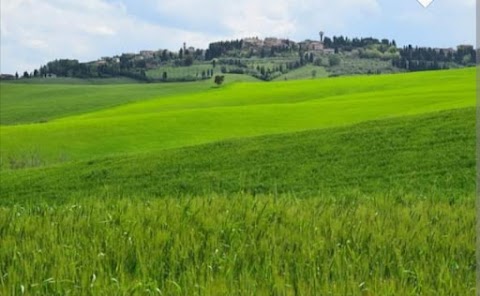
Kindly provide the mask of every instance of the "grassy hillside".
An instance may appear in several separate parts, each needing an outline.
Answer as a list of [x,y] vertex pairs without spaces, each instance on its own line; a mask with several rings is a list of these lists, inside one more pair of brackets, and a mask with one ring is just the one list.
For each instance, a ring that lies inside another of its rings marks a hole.
[[315,295],[469,295],[475,293],[475,68],[449,71],[267,83],[233,82],[243,77],[229,76],[229,85],[212,88],[212,82],[185,84],[137,85],[35,85],[1,84],[0,175],[0,295]]
[[46,168],[3,172],[0,176],[2,198],[0,205],[0,269],[7,275],[0,283],[0,293],[97,295],[126,294],[206,295],[334,294],[415,295],[419,294],[470,295],[475,289],[475,109],[470,108],[414,117],[365,123],[350,127],[233,141],[123,158],[113,158]]
[[8,81],[5,83],[22,84],[56,84],[79,85],[98,85],[121,84],[131,84],[142,83],[137,80],[125,77],[105,78],[84,78],[86,79],[78,78],[63,77],[49,78],[43,78],[33,77],[27,79],[23,78],[13,81]]
[[253,84],[245,83],[228,85],[223,88],[214,88],[195,95],[177,95],[78,116],[68,117],[42,124],[9,126],[0,126],[2,167],[9,168],[8,162],[23,162],[34,157],[36,165],[50,164],[72,160],[83,160],[115,154],[142,153],[164,149],[190,146],[227,139],[283,133],[353,124],[363,121],[475,106],[474,69],[463,70],[368,77],[264,84],[257,83]]
[[[112,81],[112,79],[98,80],[62,79],[47,79],[43,80],[29,79],[28,83],[19,83],[1,82],[0,87],[0,125],[6,125],[43,122],[62,117],[111,108],[119,105],[152,99],[162,99],[170,96],[189,95],[210,89],[215,86],[212,80],[188,83],[165,83],[155,84],[133,83],[121,83],[117,82],[104,85],[107,81]],[[230,74],[225,74],[225,85],[238,82],[254,82],[259,80],[249,76]]]
[[344,196],[352,193],[393,195],[398,196],[408,195],[423,196],[440,199],[474,195],[475,188],[475,108],[471,108],[406,118],[371,122],[348,127],[230,141],[132,156],[112,157],[51,167],[51,168],[1,172],[1,202],[18,201],[22,199],[33,200],[41,198],[60,200],[66,197],[88,195],[124,196],[135,195],[156,196],[199,195],[215,193],[288,194],[299,196],[316,196],[323,195]]
[[1,83],[0,88],[0,125],[45,122],[56,118],[108,108],[127,103],[155,98],[160,99],[167,96],[192,93],[208,89],[211,85],[204,83],[164,84],[87,85],[63,84],[35,84],[29,85],[17,83]]

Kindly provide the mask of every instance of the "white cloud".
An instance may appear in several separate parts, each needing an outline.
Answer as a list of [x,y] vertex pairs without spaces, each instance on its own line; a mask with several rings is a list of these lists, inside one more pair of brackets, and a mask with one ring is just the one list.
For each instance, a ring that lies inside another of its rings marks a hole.
[[107,36],[111,36],[116,35],[117,32],[112,28],[107,26],[101,25],[99,26],[84,26],[82,27],[84,32],[95,35]]
[[379,6],[376,0],[262,0],[237,0],[233,6],[230,1],[214,0],[207,1],[187,0],[158,0],[157,8],[162,15],[176,15],[185,23],[202,23],[206,21],[215,26],[226,29],[232,37],[259,36],[286,36],[311,34],[321,29],[338,31],[354,21],[379,12]]
[[34,49],[44,49],[48,48],[48,44],[46,41],[37,39],[30,39],[26,40],[22,40],[23,44],[28,47]]
[[203,46],[207,44],[210,36],[204,34],[152,24],[128,15],[125,6],[121,3],[108,3],[103,0],[86,0],[78,1],[56,0],[2,0],[0,12],[1,27],[0,62],[0,72],[30,71],[51,60],[59,58],[74,58],[83,61],[93,60],[102,56],[162,47],[171,48],[179,48],[184,40],[193,45]]

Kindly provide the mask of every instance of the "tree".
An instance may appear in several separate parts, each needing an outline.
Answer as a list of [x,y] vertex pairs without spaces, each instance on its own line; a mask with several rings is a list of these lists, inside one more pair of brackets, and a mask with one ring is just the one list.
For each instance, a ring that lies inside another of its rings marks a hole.
[[168,52],[167,50],[163,50],[161,58],[162,61],[167,61],[168,59]]
[[218,76],[215,76],[214,80],[215,84],[217,84],[219,87],[224,81],[225,76],[221,75],[216,75]]
[[312,70],[312,74],[311,72],[312,76],[312,78],[316,78],[317,74],[317,70]]
[[213,58],[212,63],[213,68],[217,67],[216,66],[216,60],[214,59]]
[[18,72],[16,72],[15,75],[15,79],[18,80],[19,78]]
[[266,54],[265,52],[265,48],[263,47],[262,47],[260,55],[261,58],[265,58]]
[[179,52],[179,59],[183,59],[183,49],[180,49]]
[[165,82],[166,81],[168,77],[167,72],[163,72],[162,78]]
[[325,37],[324,40],[324,44],[326,48],[331,48],[331,47],[333,43],[331,38],[327,37]]
[[330,55],[329,58],[329,65],[332,66],[336,66],[340,65],[341,61],[340,57],[337,55]]
[[265,76],[266,72],[265,67],[263,66],[261,66],[260,72],[262,76]]
[[188,67],[188,66],[192,66],[194,61],[193,62],[193,57],[189,55],[185,58],[184,65]]
[[29,78],[29,75],[27,71],[24,71],[23,76],[23,78]]
[[465,65],[470,65],[468,64],[472,63],[472,56],[469,54],[465,55],[462,59],[462,64]]

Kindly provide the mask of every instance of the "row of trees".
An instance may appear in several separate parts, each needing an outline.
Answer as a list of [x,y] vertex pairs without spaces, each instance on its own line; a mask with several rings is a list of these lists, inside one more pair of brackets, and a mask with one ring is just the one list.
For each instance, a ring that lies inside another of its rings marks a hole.
[[259,65],[260,64],[248,66],[240,60],[220,60],[222,73],[239,74],[245,74],[253,76],[266,81],[271,80],[281,75],[302,67],[308,64],[313,64],[319,66],[328,66],[332,67],[340,65],[342,61],[339,55],[330,54],[326,60],[325,60],[310,53],[301,54],[299,59],[288,61],[271,66]]
[[382,40],[374,38],[355,38],[351,39],[347,37],[341,36],[335,36],[331,38],[325,36],[324,43],[325,47],[343,51],[351,51],[355,49],[368,47],[372,45],[382,45],[386,47],[392,47],[390,46],[396,47],[396,43],[395,40],[382,39]]
[[461,66],[470,66],[475,65],[476,57],[476,52],[473,46],[460,46],[455,50],[451,50],[414,47],[410,45],[400,50],[400,57],[391,61],[393,66],[411,71],[434,70],[449,68],[454,65]]
[[77,60],[73,60],[65,59],[57,60],[47,63],[47,65],[40,67],[39,72],[41,76],[45,76],[51,74],[61,77],[90,78],[100,78],[124,76],[139,80],[147,80],[145,69],[137,65],[129,65],[125,63],[127,62],[120,57],[120,63],[106,61],[90,63],[81,63]]
[[414,47],[410,45],[400,50],[400,55],[404,58],[410,60],[439,61],[437,62],[452,62],[467,65],[474,62],[476,59],[476,52],[473,46],[459,46],[456,51],[454,50],[439,49]]
[[95,78],[124,76],[142,80],[148,80],[145,73],[148,69],[158,68],[163,65],[184,66],[190,66],[194,64],[195,60],[203,60],[203,51],[198,49],[196,50],[190,50],[181,48],[177,53],[166,50],[154,52],[148,55],[134,54],[123,54],[117,57],[110,57],[104,58],[100,61],[88,63],[81,63],[77,60],[63,59],[52,61],[41,67],[37,70],[40,76],[45,76],[48,74],[53,74],[62,77]]
[[221,57],[227,54],[228,52],[236,50],[241,50],[243,46],[243,40],[235,40],[231,41],[223,41],[219,42],[211,43],[205,53],[205,60],[210,60]]

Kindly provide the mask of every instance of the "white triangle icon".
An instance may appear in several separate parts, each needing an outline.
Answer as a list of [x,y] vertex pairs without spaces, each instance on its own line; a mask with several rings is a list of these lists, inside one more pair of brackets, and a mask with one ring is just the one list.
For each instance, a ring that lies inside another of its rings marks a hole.
[[431,5],[434,0],[416,0],[425,8],[426,8]]

